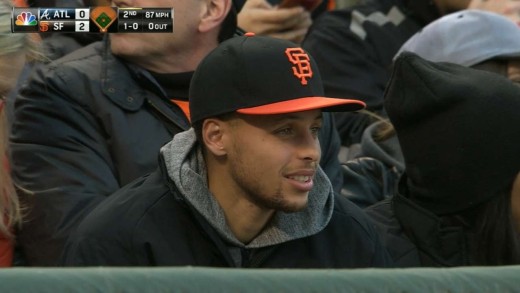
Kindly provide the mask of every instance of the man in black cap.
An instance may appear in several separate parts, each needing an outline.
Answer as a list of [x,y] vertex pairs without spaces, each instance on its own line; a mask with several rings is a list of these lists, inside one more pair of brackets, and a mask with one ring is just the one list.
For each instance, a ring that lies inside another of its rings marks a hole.
[[[70,233],[90,210],[124,185],[157,169],[157,151],[176,134],[189,128],[188,92],[193,71],[204,56],[224,40],[233,36],[236,31],[236,12],[230,0],[212,0],[208,1],[180,0],[129,1],[117,0],[112,3],[119,7],[174,7],[174,33],[144,33],[110,34],[105,41],[90,45],[35,71],[17,100],[11,138],[11,150],[14,177],[18,185],[31,191],[30,196],[21,195],[28,212],[23,228],[18,235],[18,242],[22,247],[29,265],[42,266],[55,265]],[[321,164],[337,192],[343,186],[338,158],[339,140],[331,115],[324,115],[320,143],[323,153]]]
[[190,106],[193,128],[178,135],[161,149],[160,169],[148,176],[132,183],[110,197],[88,215],[67,244],[64,261],[68,266],[186,266],[309,268],[338,268],[384,266],[388,265],[387,253],[381,246],[377,235],[361,211],[345,198],[335,197],[331,184],[319,166],[320,152],[318,136],[322,123],[322,111],[352,111],[362,109],[365,103],[355,100],[324,98],[320,74],[312,57],[293,43],[284,40],[257,36],[250,33],[223,43],[203,60],[195,72],[190,86]]
[[405,162],[405,173],[399,183],[398,191],[393,197],[368,208],[367,212],[380,229],[390,253],[398,266],[455,266],[478,265],[507,265],[520,263],[520,151],[520,88],[513,82],[497,74],[449,63],[434,63],[405,51],[396,61],[392,77],[385,93],[385,107],[396,131]]

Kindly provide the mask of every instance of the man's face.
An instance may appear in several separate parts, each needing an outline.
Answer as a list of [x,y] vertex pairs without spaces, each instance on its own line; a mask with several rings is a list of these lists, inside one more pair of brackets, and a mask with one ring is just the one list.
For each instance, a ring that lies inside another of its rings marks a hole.
[[[135,61],[135,63],[140,63],[138,59],[148,58],[152,58],[175,55],[176,53],[189,51],[190,45],[193,45],[192,38],[196,35],[202,7],[204,1],[195,0],[112,0],[113,6],[122,7],[163,7],[174,8],[174,20],[173,33],[132,33],[110,34],[111,48],[113,54]],[[176,58],[182,58],[180,55]]]
[[233,132],[230,136],[227,155],[228,161],[228,167],[234,186],[235,192],[242,195],[253,204],[262,209],[289,212],[298,211],[306,207],[309,192],[313,186],[313,180],[321,154],[318,138],[318,133],[322,125],[321,110],[314,110],[289,114],[264,116],[242,115],[231,121]]

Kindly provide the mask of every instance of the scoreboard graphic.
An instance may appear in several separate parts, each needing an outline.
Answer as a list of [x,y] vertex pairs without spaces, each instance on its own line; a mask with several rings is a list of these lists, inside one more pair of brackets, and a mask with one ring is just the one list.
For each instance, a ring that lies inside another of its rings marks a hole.
[[13,7],[11,26],[13,33],[45,33],[56,32],[71,33],[75,32],[98,33],[173,33],[174,12],[173,8],[122,8],[98,6],[100,7],[76,8],[39,8]]

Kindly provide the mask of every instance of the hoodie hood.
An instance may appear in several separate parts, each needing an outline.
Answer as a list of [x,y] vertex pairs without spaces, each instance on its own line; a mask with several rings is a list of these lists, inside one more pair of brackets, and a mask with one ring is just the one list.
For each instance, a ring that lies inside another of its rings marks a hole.
[[308,205],[304,210],[294,213],[277,212],[272,219],[258,236],[246,245],[241,242],[234,236],[226,222],[224,212],[208,188],[207,172],[201,148],[197,141],[193,128],[184,132],[177,134],[172,141],[161,149],[161,154],[165,162],[167,173],[178,189],[183,200],[190,205],[205,218],[210,225],[215,229],[223,239],[235,246],[242,248],[260,248],[314,235],[324,229],[330,220],[333,211],[334,199],[331,183],[322,170],[318,168],[315,178],[315,184],[309,195]]
[[[385,93],[385,108],[391,121],[394,125],[405,160],[406,180],[409,198],[422,207],[439,216],[457,213],[471,209],[500,195],[501,191],[509,188],[520,170],[520,116],[517,111],[520,107],[520,88],[509,80],[497,74],[469,68],[451,63],[437,63],[426,60],[412,53],[404,52],[396,60],[393,73]],[[495,144],[497,148],[492,155],[486,153],[490,144]]]
[[403,173],[405,168],[403,155],[396,134],[382,141],[377,141],[373,138],[377,135],[380,127],[386,122],[380,121],[371,124],[370,126],[366,128],[363,134],[361,142],[361,156],[371,157],[379,160],[389,166],[396,167],[397,171],[401,174]]

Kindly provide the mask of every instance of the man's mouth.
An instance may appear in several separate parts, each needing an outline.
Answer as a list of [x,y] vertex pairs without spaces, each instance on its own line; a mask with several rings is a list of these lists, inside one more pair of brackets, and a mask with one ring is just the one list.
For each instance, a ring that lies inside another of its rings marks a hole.
[[303,183],[308,182],[312,179],[312,176],[288,176],[289,179],[301,182]]

